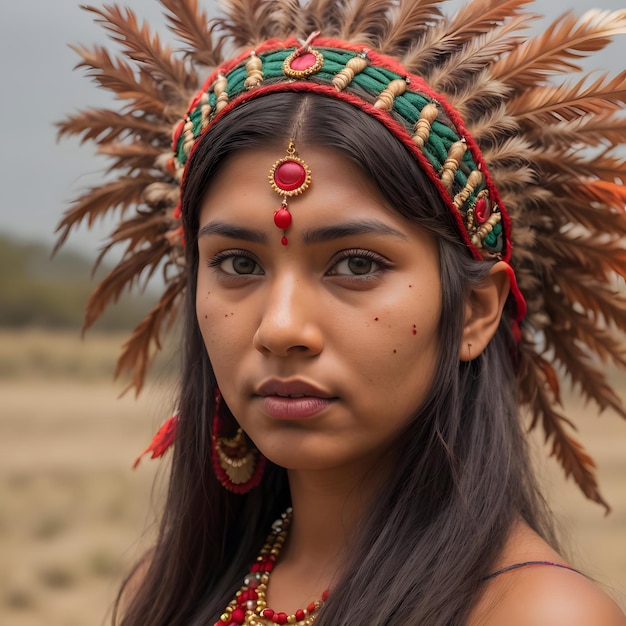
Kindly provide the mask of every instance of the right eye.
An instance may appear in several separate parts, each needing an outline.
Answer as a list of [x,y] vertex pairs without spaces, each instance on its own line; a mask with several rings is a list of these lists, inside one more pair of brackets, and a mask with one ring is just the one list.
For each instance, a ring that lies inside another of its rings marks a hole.
[[260,275],[264,273],[260,265],[250,256],[237,251],[228,251],[216,254],[210,262],[210,266],[216,268],[225,274],[232,276],[239,276]]

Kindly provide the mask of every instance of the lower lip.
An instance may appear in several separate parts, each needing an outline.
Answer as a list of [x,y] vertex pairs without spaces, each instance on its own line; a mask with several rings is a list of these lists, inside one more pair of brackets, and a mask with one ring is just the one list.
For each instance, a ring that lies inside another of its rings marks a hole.
[[310,397],[292,398],[277,396],[263,396],[261,400],[264,411],[272,418],[287,420],[296,420],[314,417],[322,412],[331,404],[333,400],[328,398]]

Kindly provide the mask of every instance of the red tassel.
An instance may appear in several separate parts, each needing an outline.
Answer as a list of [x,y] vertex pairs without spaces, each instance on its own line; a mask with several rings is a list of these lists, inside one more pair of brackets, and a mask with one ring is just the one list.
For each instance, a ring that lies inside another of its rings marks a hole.
[[178,421],[178,414],[175,414],[166,421],[159,429],[154,436],[150,444],[135,460],[132,466],[134,470],[138,465],[143,456],[151,452],[152,453],[150,458],[154,459],[162,456],[175,441],[177,423]]

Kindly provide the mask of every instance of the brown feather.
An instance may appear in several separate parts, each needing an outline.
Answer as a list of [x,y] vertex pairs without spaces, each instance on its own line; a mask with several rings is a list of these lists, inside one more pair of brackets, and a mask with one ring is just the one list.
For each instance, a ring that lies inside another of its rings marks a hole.
[[401,57],[409,51],[414,44],[415,40],[430,28],[438,24],[442,17],[442,13],[440,8],[441,0],[400,0],[390,7],[387,17],[388,21],[387,26],[382,34],[378,43],[378,49],[383,53]]
[[449,55],[463,48],[464,45],[475,37],[489,32],[507,20],[516,16],[523,5],[528,4],[531,0],[473,0],[460,8],[453,18],[446,18],[427,31],[426,36],[415,43],[413,47],[405,57],[404,61],[410,71],[428,76],[429,68],[445,59]]
[[590,114],[599,115],[605,115],[609,112],[621,110],[626,102],[626,69],[613,79],[607,79],[606,73],[588,85],[585,78],[581,79],[574,84],[566,84],[557,86],[549,85],[542,85],[526,90],[512,100],[509,106],[509,112],[515,116],[519,121],[528,120],[535,124],[539,123],[540,127],[560,120],[571,121]]
[[295,36],[304,41],[314,29],[309,28],[307,20],[306,13],[301,6],[299,0],[271,0],[270,12],[268,16],[269,28],[275,37],[286,39],[290,36]]
[[67,117],[64,121],[57,123],[58,133],[57,138],[59,139],[65,136],[80,136],[81,144],[88,140],[93,140],[100,144],[104,144],[134,136],[140,136],[144,141],[155,136],[168,136],[172,133],[170,125],[149,118],[133,115],[126,115],[115,111],[104,109],[90,109]]
[[66,211],[55,232],[60,233],[54,252],[58,250],[64,242],[73,228],[78,227],[84,220],[90,226],[100,217],[119,208],[122,213],[128,208],[141,202],[143,191],[154,180],[147,171],[135,176],[128,177],[122,176],[115,180],[93,188],[86,193],[78,197],[73,203],[71,208]]
[[182,41],[187,45],[185,53],[195,63],[209,67],[218,66],[222,58],[222,44],[213,40],[213,31],[215,26],[210,23],[206,12],[201,10],[198,5],[198,0],[161,0],[161,4],[167,9],[166,17],[170,30]]
[[576,272],[571,277],[573,282],[583,278],[576,273],[581,272],[592,277],[596,281],[608,283],[617,275],[626,278],[626,250],[622,237],[614,238],[603,236],[583,236],[560,231],[551,232],[544,242],[539,241],[539,254],[550,254],[562,265],[558,269],[557,275],[562,275],[575,268]]
[[563,468],[566,477],[571,476],[586,496],[593,501],[604,506],[608,514],[610,508],[600,493],[595,473],[595,464],[582,445],[570,436],[565,429],[566,423],[571,426],[571,422],[552,408],[552,400],[548,397],[546,387],[550,389],[542,363],[546,362],[537,354],[524,351],[520,360],[520,368],[519,377],[521,392],[529,406],[532,419],[531,428],[535,427],[537,423],[541,422],[545,436],[546,442],[551,443],[551,454],[555,456]]
[[162,117],[165,107],[160,92],[147,74],[140,72],[136,74],[129,64],[119,59],[113,60],[105,48],[95,46],[92,51],[84,47],[72,46],[70,47],[81,56],[83,60],[77,64],[76,68],[84,67],[88,69],[87,75],[95,80],[104,88],[114,92],[116,98],[123,100],[133,100],[127,107],[129,112],[137,111],[144,114]]
[[484,71],[487,66],[502,55],[510,52],[518,46],[524,40],[520,33],[526,29],[533,16],[521,15],[513,18],[502,25],[476,37],[450,56],[444,63],[440,64],[430,72],[428,77],[429,83],[435,90],[454,93],[458,91],[460,85],[465,85],[469,82],[474,82],[474,76]]
[[89,298],[86,307],[86,312],[83,324],[83,332],[87,330],[101,315],[111,302],[117,302],[123,291],[130,290],[135,286],[142,286],[147,282],[169,250],[169,243],[163,238],[158,240],[150,242],[149,245],[125,256],[109,273],[100,283]]
[[594,117],[584,117],[568,121],[559,121],[555,123],[542,124],[540,128],[528,125],[526,134],[532,142],[544,149],[556,149],[560,146],[568,145],[573,148],[598,147],[602,146],[607,147],[617,146],[626,143],[626,117],[617,117],[610,111],[600,112]]
[[590,344],[593,351],[600,354],[603,360],[611,359],[623,368],[624,346],[615,346],[611,336],[604,331],[599,330],[582,315],[573,310],[565,301],[558,303],[552,298],[546,304],[546,313],[551,319],[551,323],[543,328],[547,349],[553,350],[556,361],[562,364],[573,387],[578,387],[583,396],[595,402],[602,411],[610,407],[620,415],[626,419],[626,411],[620,399],[607,382],[605,374],[592,364],[589,349],[585,349],[583,345]]
[[349,0],[310,0],[306,5],[307,26],[310,32],[318,30],[328,37],[337,37],[342,28],[344,11],[347,4],[349,4]]
[[[216,18],[214,22],[216,28],[224,32],[223,38],[227,37],[237,50],[246,47],[255,47],[270,36],[267,32],[266,27],[267,19],[270,13],[267,2],[263,0],[219,0],[225,17]],[[220,39],[218,45],[224,46],[225,40]]]
[[158,85],[164,99],[172,103],[187,101],[191,92],[197,88],[198,79],[193,68],[187,66],[173,55],[170,47],[161,45],[159,35],[153,35],[145,22],[140,25],[134,12],[129,8],[122,9],[115,5],[104,5],[104,9],[88,6],[82,7],[96,15],[95,21],[103,26],[109,32],[112,39],[120,44],[126,56],[139,64],[142,70],[147,72]]
[[346,4],[342,16],[342,23],[339,38],[361,44],[377,47],[387,22],[387,14],[389,7],[389,0],[354,0]]
[[139,395],[145,381],[147,371],[156,351],[161,347],[160,338],[161,332],[168,329],[173,323],[179,298],[186,284],[184,280],[180,277],[171,281],[159,301],[142,321],[134,330],[129,340],[124,344],[123,349],[118,359],[115,374],[116,378],[125,373],[131,373],[131,382],[123,393],[132,388],[136,389],[134,394]]
[[577,72],[582,69],[576,61],[587,53],[601,50],[611,42],[613,36],[626,32],[626,10],[611,11],[589,11],[579,18],[569,11],[551,24],[544,33],[528,40],[506,57],[495,63],[492,69],[492,74],[495,79],[513,84],[520,91],[541,81],[551,74],[562,72]]

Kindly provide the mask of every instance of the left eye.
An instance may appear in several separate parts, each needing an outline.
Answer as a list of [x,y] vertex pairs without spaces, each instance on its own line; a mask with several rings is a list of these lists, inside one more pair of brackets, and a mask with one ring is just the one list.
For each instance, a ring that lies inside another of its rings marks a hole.
[[333,273],[345,275],[347,274],[352,275],[365,275],[370,273],[378,268],[377,264],[371,259],[366,257],[352,256],[341,261],[335,265]]
[[340,257],[331,268],[327,275],[352,277],[367,276],[371,276],[388,268],[389,264],[381,257],[373,252],[362,250],[347,250],[340,254]]

